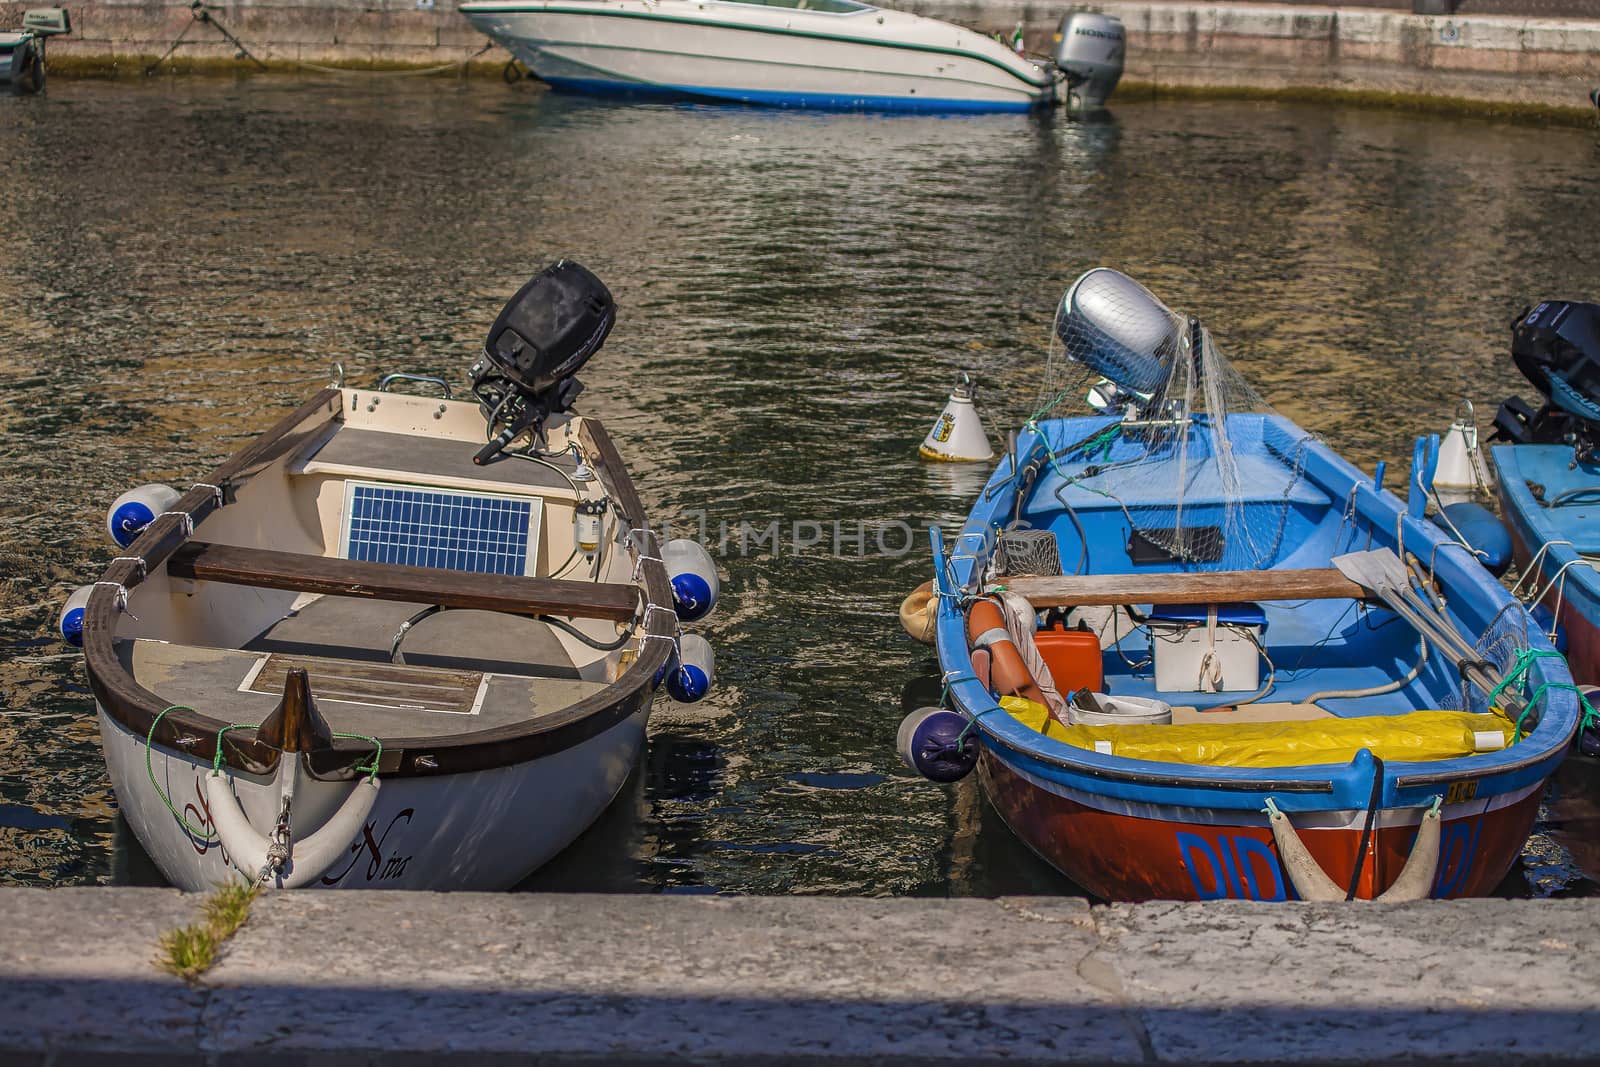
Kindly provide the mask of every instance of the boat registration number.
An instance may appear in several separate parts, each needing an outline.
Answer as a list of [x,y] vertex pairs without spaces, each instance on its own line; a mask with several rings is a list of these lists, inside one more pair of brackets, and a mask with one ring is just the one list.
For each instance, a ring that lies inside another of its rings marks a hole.
[[1464,802],[1474,799],[1477,793],[1479,784],[1478,780],[1463,780],[1449,783],[1445,798],[1445,803],[1450,804]]

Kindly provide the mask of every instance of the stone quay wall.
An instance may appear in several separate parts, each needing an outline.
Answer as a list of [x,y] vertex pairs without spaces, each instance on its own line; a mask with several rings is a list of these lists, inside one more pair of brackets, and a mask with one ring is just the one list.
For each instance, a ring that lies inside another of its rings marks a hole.
[[96,1064],[231,1067],[686,1064],[773,1067],[975,1067],[986,1064],[1215,1065],[1404,1063],[1496,1067],[1595,1062],[1600,1030],[1600,900],[1483,900],[1405,904],[1157,903],[1092,907],[1082,900],[1038,897],[963,900],[289,891],[260,896],[212,969],[188,983],[157,966],[162,934],[200,919],[203,900],[171,889],[0,889],[0,1063],[49,1067]]

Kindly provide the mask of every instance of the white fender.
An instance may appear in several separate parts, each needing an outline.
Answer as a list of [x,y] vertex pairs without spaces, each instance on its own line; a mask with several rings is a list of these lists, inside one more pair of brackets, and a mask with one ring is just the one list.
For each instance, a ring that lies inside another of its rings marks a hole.
[[1437,871],[1439,861],[1442,817],[1436,805],[1424,813],[1412,850],[1403,869],[1389,888],[1376,898],[1380,902],[1405,902],[1429,899]]
[[[1288,817],[1269,801],[1267,812],[1279,855],[1294,887],[1303,901],[1345,901],[1346,893],[1331,880],[1305,848]],[[1442,819],[1437,804],[1424,812],[1418,833],[1404,867],[1390,887],[1375,898],[1375,902],[1396,903],[1429,899],[1439,860]]]
[[[315,832],[307,837],[291,840],[290,860],[278,880],[278,888],[302,888],[318,878],[356,837],[375,803],[381,783],[375,776],[368,776],[359,782],[337,811]],[[230,780],[215,769],[206,779],[205,787],[217,836],[232,864],[254,882],[267,861],[270,840],[253,827],[234,794]]]
[[1297,893],[1302,900],[1311,902],[1342,901],[1346,900],[1346,891],[1335,884],[1326,874],[1304,846],[1288,817],[1269,800],[1267,811],[1271,828],[1281,861]]

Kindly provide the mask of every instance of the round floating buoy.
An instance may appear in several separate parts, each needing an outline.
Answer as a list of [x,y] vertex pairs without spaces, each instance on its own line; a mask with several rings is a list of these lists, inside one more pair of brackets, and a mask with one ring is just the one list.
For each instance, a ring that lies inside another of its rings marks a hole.
[[1458,533],[1469,549],[1473,550],[1486,568],[1498,578],[1510,567],[1513,558],[1511,537],[1505,526],[1493,512],[1481,505],[1470,501],[1463,501],[1445,505],[1434,521],[1448,533]]
[[93,587],[88,584],[77,588],[68,598],[58,616],[57,625],[58,633],[66,642],[75,647],[81,647],[83,642],[84,615]]
[[937,707],[922,707],[906,716],[900,725],[897,736],[897,747],[901,757],[907,766],[932,781],[947,783],[958,781],[971,772],[977,761],[979,744],[974,736],[968,736],[964,745],[959,742],[969,722],[957,712]]
[[667,542],[662,548],[662,558],[669,576],[674,596],[676,613],[682,621],[696,621],[710,614],[717,602],[720,590],[719,578],[712,558],[703,546],[693,540],[680,538]]
[[706,639],[696,634],[690,634],[680,637],[678,660],[666,674],[666,686],[672,698],[681,703],[693,703],[702,699],[709,691],[714,681],[714,654],[711,646]]
[[907,634],[917,641],[929,645],[934,645],[937,599],[933,592],[933,582],[929,580],[920,585],[902,601],[899,610],[900,623]]
[[145,484],[130,490],[117,497],[107,512],[106,529],[113,543],[122,548],[128,547],[159,514],[171,510],[181,495],[176,489],[160,484]]
[[964,379],[949,395],[947,403],[919,447],[919,454],[925,459],[949,462],[978,462],[990,460],[994,454],[975,406],[975,392],[970,382]]

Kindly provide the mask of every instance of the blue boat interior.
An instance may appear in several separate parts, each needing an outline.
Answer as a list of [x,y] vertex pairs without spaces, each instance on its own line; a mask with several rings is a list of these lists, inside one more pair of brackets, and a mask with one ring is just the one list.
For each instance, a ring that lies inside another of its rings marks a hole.
[[1529,507],[1523,509],[1537,535],[1537,544],[1555,540],[1569,541],[1575,553],[1600,557],[1600,462],[1575,462],[1573,448],[1563,444],[1532,444],[1497,447],[1494,451],[1497,470],[1527,493]]
[[[1451,592],[1441,609],[1467,643],[1509,662],[1511,645],[1526,645],[1520,611],[1491,612],[1490,578],[1457,546],[1442,548],[1393,522],[1397,502],[1356,469],[1288,421],[1270,415],[1242,414],[1227,417],[1238,479],[1225,486],[1211,457],[1212,433],[1203,415],[1181,436],[1148,433],[1103,416],[1045,421],[1019,437],[1017,465],[1024,477],[1011,478],[1011,460],[1003,460],[974,511],[956,551],[982,558],[1001,530],[1020,523],[1053,534],[1063,574],[1105,575],[1325,568],[1341,553],[1384,547],[1414,553],[1424,575],[1432,565]],[[1398,714],[1421,709],[1487,710],[1486,694],[1465,686],[1449,660],[1430,649],[1424,658],[1422,638],[1409,622],[1380,604],[1356,599],[1311,599],[1218,604],[1144,605],[1118,610],[1101,626],[1104,691],[1202,709],[1227,707],[1252,697],[1261,703],[1302,704],[1311,699],[1335,716]],[[1259,643],[1258,677],[1245,673],[1250,688],[1207,692],[1194,681],[1176,690],[1158,685],[1158,663],[1184,628],[1218,626]],[[1142,505],[1170,500],[1183,484],[1181,523],[1195,550],[1184,560],[1143,541],[1139,522],[1161,512],[1141,512]],[[1413,673],[1415,677],[1387,694],[1338,698],[1325,694],[1389,686]],[[1082,616],[1068,616],[1067,625],[1093,625]],[[1482,595],[1461,595],[1475,585]],[[1038,471],[1027,485],[1030,464]]]

